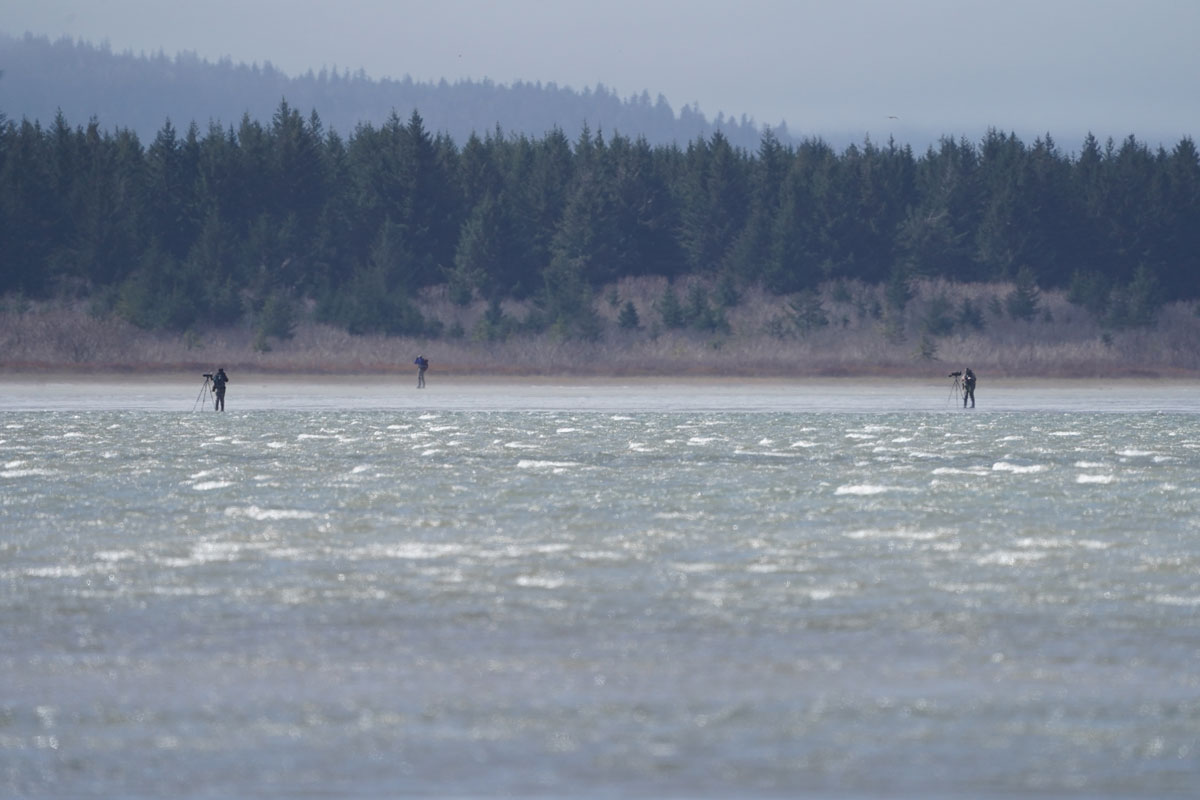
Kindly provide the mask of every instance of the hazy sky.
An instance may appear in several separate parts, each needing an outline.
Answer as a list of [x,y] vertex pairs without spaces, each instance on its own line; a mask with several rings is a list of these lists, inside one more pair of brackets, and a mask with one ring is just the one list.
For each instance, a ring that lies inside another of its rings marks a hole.
[[1085,132],[1119,139],[1131,133],[1153,145],[1200,133],[1200,0],[679,0],[74,0],[0,0],[0,29],[10,34],[63,35],[138,53],[192,51],[212,61],[228,56],[237,62],[270,62],[290,75],[328,67],[364,69],[369,76],[553,82],[578,89],[602,83],[625,97],[645,91],[666,96],[675,110],[694,102],[711,118],[719,111],[773,124],[785,119],[794,133],[862,130],[878,140],[899,127],[973,136],[990,126],[1031,138],[1048,130],[1067,149],[1075,149]]

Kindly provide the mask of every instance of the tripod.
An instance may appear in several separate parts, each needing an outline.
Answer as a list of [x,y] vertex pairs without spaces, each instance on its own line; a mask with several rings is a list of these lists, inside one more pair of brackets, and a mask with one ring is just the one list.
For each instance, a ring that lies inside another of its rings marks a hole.
[[192,409],[194,411],[200,405],[206,390],[211,390],[211,374],[204,374],[204,381]]
[[963,389],[961,378],[961,373],[953,373],[948,377],[951,377],[953,381],[951,386],[949,399],[955,402],[956,406],[959,400],[962,399]]

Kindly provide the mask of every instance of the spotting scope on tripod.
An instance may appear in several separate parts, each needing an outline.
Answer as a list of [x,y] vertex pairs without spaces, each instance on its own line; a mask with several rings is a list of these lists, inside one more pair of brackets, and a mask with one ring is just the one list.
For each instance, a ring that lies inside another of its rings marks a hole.
[[194,411],[203,403],[206,408],[208,402],[204,399],[206,390],[211,393],[212,389],[212,385],[213,373],[203,373],[204,381],[192,409]]
[[950,398],[956,402],[961,397],[963,392],[962,379],[963,371],[953,371],[947,376],[952,379],[952,384],[950,392]]

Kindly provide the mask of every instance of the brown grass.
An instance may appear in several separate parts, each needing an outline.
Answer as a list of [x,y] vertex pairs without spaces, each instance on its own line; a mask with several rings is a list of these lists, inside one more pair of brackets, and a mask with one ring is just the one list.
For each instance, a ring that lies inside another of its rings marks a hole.
[[[137,371],[206,371],[220,365],[232,370],[319,374],[408,372],[418,352],[430,358],[434,372],[465,375],[594,375],[925,376],[968,366],[992,376],[1165,377],[1200,375],[1200,320],[1192,303],[1172,303],[1164,308],[1155,328],[1106,332],[1059,292],[1042,292],[1040,316],[1030,321],[1013,320],[995,311],[1012,287],[1004,284],[955,284],[933,280],[916,286],[916,295],[901,314],[887,312],[882,289],[855,283],[823,286],[819,296],[829,323],[804,335],[788,329],[788,300],[754,288],[743,291],[739,305],[727,311],[730,333],[663,329],[655,306],[668,284],[662,277],[626,278],[598,294],[594,308],[605,323],[603,336],[595,342],[559,341],[550,334],[514,335],[501,342],[477,341],[472,337],[487,304],[453,305],[440,286],[421,295],[421,312],[465,333],[458,338],[355,336],[324,324],[302,321],[291,341],[270,340],[270,351],[257,351],[251,327],[229,327],[179,335],[145,332],[117,319],[91,317],[81,304],[3,304],[0,313],[0,370]],[[981,311],[985,326],[978,331],[960,326],[948,335],[933,337],[922,332],[927,309],[940,295],[956,310],[966,297]],[[624,302],[633,301],[642,323],[637,331],[622,331],[615,322]],[[529,303],[505,302],[505,314],[519,321],[529,312]],[[676,282],[676,293],[686,304],[691,280]]]

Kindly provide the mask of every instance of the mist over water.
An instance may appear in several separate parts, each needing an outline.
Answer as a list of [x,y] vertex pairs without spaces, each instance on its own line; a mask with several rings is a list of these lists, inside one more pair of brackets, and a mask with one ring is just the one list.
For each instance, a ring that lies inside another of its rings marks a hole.
[[225,415],[162,408],[153,396],[134,410],[112,410],[90,393],[30,411],[15,396],[0,399],[0,792],[3,796],[169,797],[394,796],[685,797],[970,796],[1189,797],[1200,779],[1200,409],[1184,394],[984,395],[1003,409],[963,412],[927,398],[836,410],[847,394],[770,396],[738,401],[703,386],[631,395],[573,386],[528,396],[511,387],[472,392],[394,396],[392,406],[326,394],[272,406],[233,379]]

